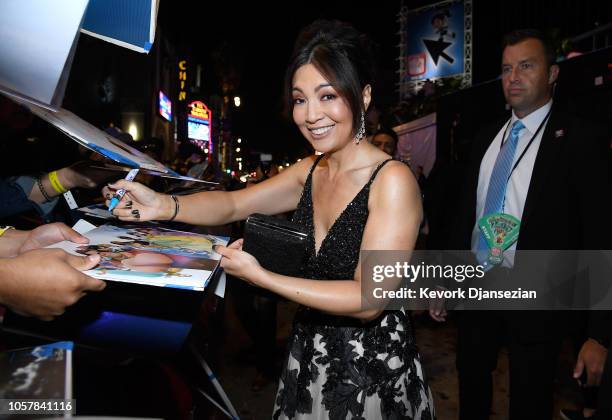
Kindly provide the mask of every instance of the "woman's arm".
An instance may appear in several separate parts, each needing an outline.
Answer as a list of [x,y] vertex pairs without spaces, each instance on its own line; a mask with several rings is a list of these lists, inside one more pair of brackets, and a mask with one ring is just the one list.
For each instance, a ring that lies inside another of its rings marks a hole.
[[[314,159],[311,157],[303,160],[284,170],[278,175],[249,188],[229,192],[215,191],[198,193],[190,195],[177,197],[179,210],[175,220],[191,224],[209,226],[220,225],[243,219],[254,213],[277,214],[295,209],[299,200],[305,179]],[[103,189],[107,202],[117,189],[125,188],[127,192],[113,212],[119,219],[132,221],[163,220],[168,220],[172,218],[176,208],[174,200],[168,195],[157,193],[140,184],[121,180]],[[139,218],[133,213],[137,209]]]
[[[258,286],[262,287],[300,304],[332,314],[348,316],[366,320],[376,318],[383,310],[363,310],[361,296],[362,292],[361,281],[372,282],[372,279],[361,279],[361,261],[357,266],[354,279],[337,281],[304,279],[285,276],[270,272],[262,268],[252,256],[240,250],[242,241],[238,241],[229,248],[219,247],[218,251],[224,256],[221,264],[228,273],[245,279]],[[392,162],[382,169],[371,188],[369,203],[370,214],[366,225],[361,250],[384,250],[409,251],[413,250],[422,218],[422,210],[418,186],[410,170],[404,164]]]

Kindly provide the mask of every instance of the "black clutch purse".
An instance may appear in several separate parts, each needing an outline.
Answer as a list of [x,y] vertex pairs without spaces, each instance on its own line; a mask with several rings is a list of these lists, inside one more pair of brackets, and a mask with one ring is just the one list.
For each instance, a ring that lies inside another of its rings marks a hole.
[[308,235],[304,228],[292,222],[274,217],[260,214],[253,214],[246,219],[244,234],[243,250],[256,258],[262,267],[272,272],[288,276],[299,277],[303,274],[306,257],[306,247]]

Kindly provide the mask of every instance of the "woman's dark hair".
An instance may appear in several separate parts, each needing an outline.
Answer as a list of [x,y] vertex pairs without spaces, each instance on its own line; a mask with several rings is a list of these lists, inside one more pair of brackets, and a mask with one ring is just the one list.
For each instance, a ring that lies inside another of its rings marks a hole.
[[[291,59],[285,76],[285,112],[289,116],[293,109],[292,85],[295,72],[303,65],[312,64],[348,104],[353,116],[353,135],[356,135],[361,123],[361,113],[365,112],[362,92],[364,87],[369,84],[374,92],[374,78],[375,71],[371,43],[366,36],[360,33],[350,25],[339,21],[317,20],[302,30],[296,41]],[[373,108],[373,100],[369,109]]]

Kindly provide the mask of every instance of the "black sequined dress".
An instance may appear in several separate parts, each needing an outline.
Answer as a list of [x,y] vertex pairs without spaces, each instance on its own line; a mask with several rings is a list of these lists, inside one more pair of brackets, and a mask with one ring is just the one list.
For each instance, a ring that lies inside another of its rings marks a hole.
[[[409,318],[404,311],[386,311],[377,319],[365,324],[353,318],[330,315],[301,306],[294,321],[287,360],[280,381],[273,414],[273,419],[419,419],[426,420],[435,418],[431,394],[424,375]],[[306,227],[310,233],[308,247],[308,257],[304,278],[335,280],[352,279],[358,262],[363,233],[368,216],[368,200],[370,187],[379,170],[388,160],[379,165],[367,183],[339,216],[322,242],[318,254],[315,249],[312,192],[312,171],[322,157],[319,157],[311,169],[305,184],[300,202],[294,216],[294,221]]]

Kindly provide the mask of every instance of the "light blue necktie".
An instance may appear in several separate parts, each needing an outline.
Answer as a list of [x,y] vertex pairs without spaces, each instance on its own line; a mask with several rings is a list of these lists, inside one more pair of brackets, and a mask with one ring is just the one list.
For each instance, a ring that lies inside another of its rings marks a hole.
[[[511,172],[520,132],[525,126],[520,120],[516,120],[513,124],[508,140],[504,143],[499,152],[491,175],[487,192],[483,216],[494,213],[500,213],[503,209],[508,180]],[[489,247],[481,231],[479,238],[477,258],[480,263],[486,263]]]

